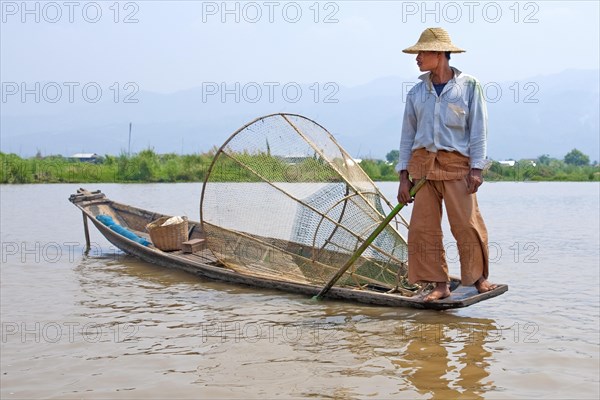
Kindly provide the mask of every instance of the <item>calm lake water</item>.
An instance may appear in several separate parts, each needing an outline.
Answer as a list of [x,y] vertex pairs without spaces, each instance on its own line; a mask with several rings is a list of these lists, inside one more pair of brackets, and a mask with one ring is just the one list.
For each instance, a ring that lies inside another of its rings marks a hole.
[[[84,238],[81,213],[66,200],[79,185],[34,185],[0,186],[2,259],[1,272],[1,398],[25,398],[387,398],[596,399],[600,396],[599,187],[597,183],[486,183],[480,191],[479,202],[490,233],[491,281],[510,284],[506,295],[463,309],[443,312],[385,308],[330,301],[316,303],[302,296],[207,281],[181,272],[156,267],[121,254],[90,226],[93,248],[89,255],[83,255]],[[99,189],[120,202],[197,219],[201,184],[118,185],[97,183],[86,188]],[[397,187],[394,182],[379,184],[387,198],[394,199]],[[456,251],[448,237],[448,257],[456,260]],[[459,267],[454,261],[450,267],[455,274]]]

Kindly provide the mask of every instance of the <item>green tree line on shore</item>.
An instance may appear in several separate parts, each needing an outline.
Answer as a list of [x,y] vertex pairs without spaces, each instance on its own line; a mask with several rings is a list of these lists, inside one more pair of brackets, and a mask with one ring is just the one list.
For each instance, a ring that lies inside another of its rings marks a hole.
[[[0,153],[0,183],[71,183],[188,182],[200,182],[205,179],[216,150],[200,154],[181,155],[173,154],[157,154],[151,148],[130,156],[123,154],[116,156],[108,155],[101,157],[93,163],[74,160],[60,156],[22,158],[14,154]],[[576,149],[572,149],[562,160],[543,155],[534,160],[520,160],[511,165],[494,161],[484,175],[487,181],[600,181],[600,169],[597,163],[590,164],[589,157]],[[360,165],[373,181],[396,181],[398,177],[394,169],[398,154],[396,149],[386,155],[386,160],[361,160]],[[225,179],[234,181],[240,178],[236,172],[236,166],[232,164],[232,169]],[[284,162],[278,159],[270,162]],[[257,155],[263,159],[265,155]],[[316,162],[311,159],[307,163]]]

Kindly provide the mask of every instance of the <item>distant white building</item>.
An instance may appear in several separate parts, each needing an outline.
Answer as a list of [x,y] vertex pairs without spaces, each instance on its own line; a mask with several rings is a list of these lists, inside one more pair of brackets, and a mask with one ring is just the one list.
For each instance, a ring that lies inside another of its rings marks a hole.
[[71,159],[77,161],[94,163],[98,161],[100,157],[98,154],[94,153],[76,153],[69,157]]
[[497,162],[502,165],[507,166],[513,167],[515,165],[516,161],[514,160],[502,160]]
[[[498,163],[505,166],[509,166],[511,167],[515,166],[516,163],[517,165],[517,161],[513,160],[501,160],[503,161],[498,161]],[[536,160],[522,160],[521,164],[523,165],[524,163],[527,164],[527,163],[532,166],[534,167],[538,164],[534,161]]]

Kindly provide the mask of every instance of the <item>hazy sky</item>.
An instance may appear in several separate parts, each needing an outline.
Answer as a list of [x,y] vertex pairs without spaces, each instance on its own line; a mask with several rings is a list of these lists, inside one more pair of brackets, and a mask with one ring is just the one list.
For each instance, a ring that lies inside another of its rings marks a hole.
[[355,86],[386,76],[415,77],[418,73],[413,56],[400,53],[402,49],[415,43],[424,27],[442,26],[450,32],[454,43],[468,51],[453,58],[453,64],[487,82],[515,80],[554,73],[569,69],[599,69],[599,1],[474,1],[442,2],[346,1],[259,1],[255,2],[191,1],[71,1],[55,2],[2,1],[1,48],[1,82],[97,82],[108,86],[113,82],[135,82],[140,90],[167,93],[200,86],[205,82],[335,82],[340,85]]

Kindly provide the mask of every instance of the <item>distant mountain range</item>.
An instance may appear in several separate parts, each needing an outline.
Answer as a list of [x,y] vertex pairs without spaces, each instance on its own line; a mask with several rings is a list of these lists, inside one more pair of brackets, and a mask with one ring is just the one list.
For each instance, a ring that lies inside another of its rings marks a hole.
[[[31,93],[23,103],[18,95],[8,95],[5,89],[15,90],[3,83],[0,148],[2,152],[31,156],[39,150],[43,155],[60,154],[67,156],[79,152],[94,152],[100,154],[117,154],[128,149],[128,125],[133,122],[131,152],[137,152],[149,147],[160,153],[188,153],[205,151],[220,145],[238,128],[257,117],[270,113],[283,112],[302,114],[325,126],[355,158],[384,158],[387,152],[398,147],[406,92],[417,80],[390,76],[356,87],[341,87],[327,83],[288,84],[256,83],[236,86],[229,82],[226,87],[210,83],[189,90],[168,94],[162,94],[140,91],[132,96],[138,103],[124,103],[125,95],[134,92],[122,90],[115,104],[114,93],[107,85],[98,103],[88,103],[81,95],[81,85],[76,88],[73,103],[68,102],[68,88],[63,85],[63,96],[54,104],[46,100],[55,98],[52,84],[48,85],[44,94],[42,84],[39,104]],[[567,70],[558,74],[534,77],[520,81],[492,83],[483,82],[488,100],[489,124],[489,156],[497,160],[509,158],[533,158],[543,154],[561,158],[573,148],[578,148],[595,160],[600,159],[599,92],[599,70]]]

